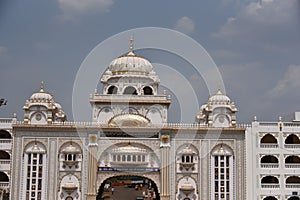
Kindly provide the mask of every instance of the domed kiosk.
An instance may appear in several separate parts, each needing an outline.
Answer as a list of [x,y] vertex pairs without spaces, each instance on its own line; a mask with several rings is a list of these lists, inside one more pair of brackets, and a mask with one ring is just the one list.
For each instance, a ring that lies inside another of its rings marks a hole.
[[[102,95],[98,93],[98,90],[91,96],[90,101],[93,107],[93,120],[107,125],[120,126],[124,125],[128,126],[147,126],[150,124],[161,124],[167,122],[167,110],[171,101],[165,94],[161,95],[158,94],[158,88],[160,81],[151,63],[145,58],[134,53],[133,46],[133,40],[131,37],[130,44],[130,52],[118,57],[111,62],[105,72],[101,77],[100,81],[103,85]],[[131,120],[136,121],[132,123],[128,122]],[[134,111],[134,115],[130,112]],[[124,124],[121,120],[124,119]]]
[[235,113],[239,110],[235,107],[234,101],[233,103],[228,96],[222,93],[221,88],[218,88],[218,89],[217,93],[209,97],[208,101],[206,104],[202,105],[198,114],[196,118],[196,121],[200,124],[209,125],[207,126],[214,127],[235,127],[236,125],[236,117]]

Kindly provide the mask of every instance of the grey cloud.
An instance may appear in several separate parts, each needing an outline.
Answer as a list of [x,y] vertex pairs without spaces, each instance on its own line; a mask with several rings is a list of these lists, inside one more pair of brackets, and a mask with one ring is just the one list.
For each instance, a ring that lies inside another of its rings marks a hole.
[[[248,40],[250,43],[255,42],[272,43],[274,49],[274,43],[281,43],[281,41],[286,40],[286,36],[289,34],[294,37],[298,37],[292,30],[298,30],[299,14],[299,1],[295,0],[262,0],[259,2],[252,2],[248,4],[241,9],[236,16],[228,18],[226,22],[217,33],[212,34],[213,37],[225,40],[230,40],[247,42]],[[268,46],[272,46],[269,43]],[[289,30],[288,32],[285,30]]]
[[186,16],[184,16],[182,17],[176,21],[175,29],[181,32],[188,34],[193,33],[195,29],[195,22],[190,18]]
[[300,81],[299,77],[300,73],[300,65],[290,65],[287,69],[285,73],[282,78],[278,81],[275,87],[271,89],[268,93],[270,96],[271,97],[280,97],[284,95],[294,96],[295,95],[295,91],[298,91],[298,89],[300,86]]
[[113,0],[58,0],[59,6],[63,14],[62,16],[64,20],[73,20],[77,18],[78,16],[83,15],[98,13],[108,12],[113,4]]

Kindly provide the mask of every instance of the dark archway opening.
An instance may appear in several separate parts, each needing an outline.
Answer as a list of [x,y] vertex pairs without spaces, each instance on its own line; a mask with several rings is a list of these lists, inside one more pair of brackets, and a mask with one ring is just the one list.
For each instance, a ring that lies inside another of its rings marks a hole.
[[126,87],[123,94],[132,95],[137,95],[137,92],[135,88],[131,86],[127,86],[129,87]]
[[10,160],[10,155],[5,151],[0,150],[0,160]]
[[287,184],[299,184],[300,182],[300,178],[297,176],[291,176],[287,178],[286,181]]
[[297,156],[289,156],[285,159],[285,163],[288,164],[296,164],[300,163],[300,158]]
[[129,175],[125,175],[127,176],[116,176],[106,179],[101,185],[98,190],[98,194],[97,195],[96,200],[103,200],[112,198],[116,200],[123,200],[125,196],[126,198],[127,199],[139,199],[143,200],[145,196],[146,198],[150,200],[160,200],[160,196],[159,195],[157,186],[154,181],[145,177],[141,176]]
[[288,136],[285,141],[285,144],[300,144],[300,140],[299,139],[295,134],[292,134]]
[[296,196],[291,196],[293,197],[288,198],[288,200],[300,200],[300,198]]
[[0,172],[0,182],[9,182],[9,178],[8,177],[4,172]]
[[278,163],[278,159],[274,156],[270,155],[265,155],[267,156],[263,156],[261,159],[261,163]]
[[12,138],[10,133],[8,131],[4,130],[0,130],[0,138],[3,139],[11,139]]
[[271,134],[267,134],[264,136],[263,137],[261,140],[261,143],[277,143],[277,139],[272,135]]
[[267,196],[269,197],[266,197],[262,200],[276,200],[278,199],[272,196]]
[[110,86],[108,89],[107,95],[108,94],[117,94],[118,88],[115,86]]
[[264,184],[278,184],[279,183],[278,178],[277,178],[273,176],[266,176],[262,178],[261,183]]
[[143,88],[143,91],[144,95],[153,95],[153,91],[151,87],[147,86]]

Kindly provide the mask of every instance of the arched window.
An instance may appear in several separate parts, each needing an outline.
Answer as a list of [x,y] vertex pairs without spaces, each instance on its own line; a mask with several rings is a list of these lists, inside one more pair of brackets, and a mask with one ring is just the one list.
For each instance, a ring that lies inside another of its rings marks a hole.
[[277,145],[277,140],[274,136],[270,134],[265,134],[267,135],[263,136],[262,140],[261,138],[261,143],[276,143]]
[[144,96],[145,95],[153,95],[153,91],[151,87],[147,86],[146,85],[143,89]]
[[122,155],[122,161],[126,162],[124,161],[126,161],[126,156],[124,155]]
[[274,176],[266,176],[262,178],[261,183],[264,184],[278,184],[279,182],[278,178]]
[[262,200],[276,200],[278,199],[272,196],[267,196],[269,197],[266,197]]
[[287,178],[286,181],[287,184],[300,184],[300,178],[297,176],[291,176]]
[[10,133],[8,131],[4,130],[0,130],[0,139],[11,139],[12,138]]
[[67,169],[72,169],[73,167],[78,168],[80,163],[81,153],[82,152],[81,149],[80,145],[75,142],[71,141],[69,142],[67,142],[62,145],[60,150],[61,158],[65,158],[63,160],[59,160],[62,162],[62,168]]
[[124,94],[133,95],[137,95],[137,92],[135,88],[131,86],[127,86],[129,87],[126,87],[123,93]]
[[213,188],[212,199],[218,200],[219,199],[230,199],[230,197],[233,193],[233,171],[234,167],[233,162],[233,153],[231,149],[226,145],[222,144],[220,144],[213,149],[211,155],[212,155],[211,164],[212,169],[211,171],[213,179],[214,184],[212,184]]
[[0,150],[0,160],[10,160],[10,155],[5,151]]
[[118,88],[115,86],[110,86],[107,91],[107,94],[117,94]]
[[285,162],[287,164],[299,164],[300,163],[300,159],[299,156],[293,156],[295,155],[286,157]]
[[278,158],[274,157],[276,156],[269,155],[265,155],[267,156],[263,156],[261,159],[261,163],[278,163]]
[[8,177],[5,173],[0,171],[0,182],[9,182],[9,178]]
[[288,136],[285,141],[285,144],[300,144],[300,140],[299,139],[295,134],[292,134]]
[[45,179],[44,174],[45,176],[46,161],[45,163],[46,157],[46,149],[43,144],[38,142],[34,142],[27,145],[26,150],[25,148],[24,163],[25,163],[24,168],[25,174],[27,175],[26,180],[25,188],[23,191],[25,192],[26,198],[26,199],[30,199],[39,200],[45,199],[43,191],[45,190],[44,187],[44,183],[43,183]]

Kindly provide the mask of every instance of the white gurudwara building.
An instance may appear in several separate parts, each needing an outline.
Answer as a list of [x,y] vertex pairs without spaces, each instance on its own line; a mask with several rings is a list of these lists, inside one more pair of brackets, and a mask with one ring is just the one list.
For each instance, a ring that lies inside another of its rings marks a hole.
[[251,125],[241,125],[237,123],[236,115],[237,109],[234,103],[219,88],[198,111],[195,124],[168,123],[168,111],[172,98],[164,92],[159,93],[160,79],[151,63],[146,59],[135,54],[131,43],[130,51],[112,61],[99,80],[103,87],[86,98],[90,101],[92,118],[89,122],[68,122],[62,106],[46,90],[43,83],[38,91],[32,94],[23,107],[25,113],[23,119],[17,121],[16,116],[10,119],[0,119],[0,200],[7,199],[9,194],[11,200],[99,200],[109,179],[121,177],[141,177],[147,179],[154,190],[156,199],[167,200],[280,200],[299,200],[299,176],[300,162],[298,150],[300,127],[297,122],[287,123],[281,122],[267,123],[254,121]]

